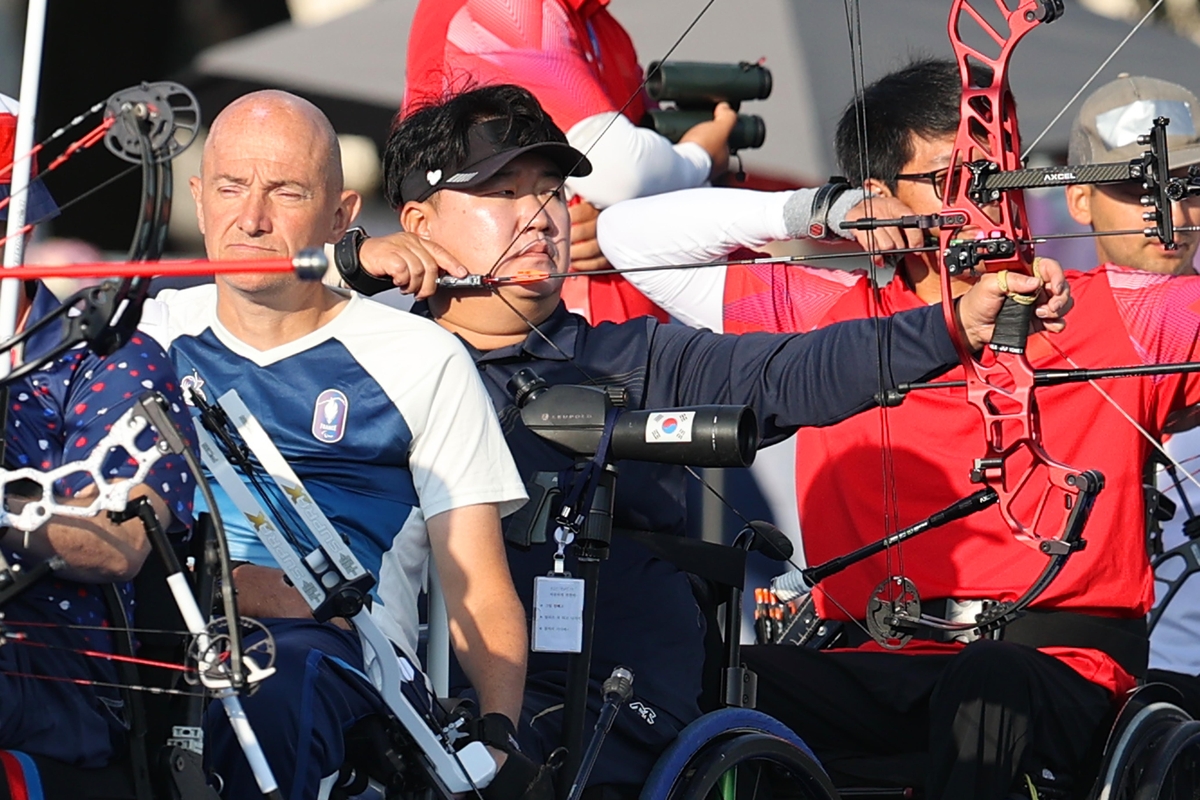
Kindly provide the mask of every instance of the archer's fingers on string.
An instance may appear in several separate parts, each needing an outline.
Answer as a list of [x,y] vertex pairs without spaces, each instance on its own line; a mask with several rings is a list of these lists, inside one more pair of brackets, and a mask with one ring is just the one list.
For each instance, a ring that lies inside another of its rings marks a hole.
[[873,235],[871,231],[857,230],[853,232],[855,240],[864,251],[870,252],[876,248]]

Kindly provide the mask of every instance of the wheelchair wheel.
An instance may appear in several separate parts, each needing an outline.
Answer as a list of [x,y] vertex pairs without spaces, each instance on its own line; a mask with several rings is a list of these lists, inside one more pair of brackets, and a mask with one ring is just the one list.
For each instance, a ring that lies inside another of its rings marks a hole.
[[1196,800],[1200,795],[1200,721],[1180,722],[1159,742],[1140,780],[1133,800]]
[[[671,745],[662,753],[642,788],[639,800],[663,800],[678,797],[685,778],[693,773],[696,765],[716,744],[749,734],[765,734],[785,742],[804,757],[824,777],[816,757],[803,741],[788,727],[776,719],[756,710],[743,708],[725,708],[701,716],[685,727]],[[822,798],[828,795],[815,795]]]
[[790,742],[768,733],[743,733],[726,740],[714,742],[700,751],[685,768],[665,800],[837,800],[837,792],[819,764],[803,750]]
[[1112,743],[1111,752],[1107,753],[1092,796],[1099,800],[1134,800],[1135,794],[1143,783],[1143,776],[1157,754],[1159,744],[1179,725],[1189,720],[1186,713],[1173,704],[1165,702],[1153,702],[1137,710],[1120,729],[1119,735]]

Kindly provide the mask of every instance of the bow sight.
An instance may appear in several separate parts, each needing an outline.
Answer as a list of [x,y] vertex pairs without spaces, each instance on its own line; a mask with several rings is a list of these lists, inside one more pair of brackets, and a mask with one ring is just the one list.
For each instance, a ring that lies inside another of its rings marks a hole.
[[[967,179],[965,195],[980,207],[999,202],[1004,192],[1036,188],[1073,185],[1107,185],[1134,180],[1141,181],[1144,194],[1139,202],[1148,209],[1142,218],[1151,225],[1142,230],[1146,237],[1155,237],[1168,249],[1177,249],[1170,204],[1200,194],[1200,167],[1190,167],[1188,178],[1171,178],[1167,142],[1168,117],[1156,118],[1149,133],[1139,136],[1138,143],[1149,147],[1141,157],[1124,162],[1043,167],[1004,171],[994,161],[982,160],[965,163],[965,170],[949,170],[943,197],[957,195],[960,180]],[[984,261],[1013,258],[1022,243],[991,231],[978,239],[952,240],[943,253],[944,263],[951,276],[975,269]],[[886,227],[922,229],[965,226],[969,217],[966,212],[950,209],[937,214],[913,215],[893,219],[867,218],[843,223],[841,228],[869,230]]]
[[[561,451],[576,458],[598,456],[613,461],[625,459],[703,467],[747,467],[753,462],[758,447],[758,426],[754,410],[747,406],[707,405],[678,409],[640,410],[616,410],[625,405],[624,390],[608,391],[594,387],[575,385],[550,386],[527,367],[516,373],[508,383],[526,427]],[[608,419],[613,414],[607,453],[600,452]]]

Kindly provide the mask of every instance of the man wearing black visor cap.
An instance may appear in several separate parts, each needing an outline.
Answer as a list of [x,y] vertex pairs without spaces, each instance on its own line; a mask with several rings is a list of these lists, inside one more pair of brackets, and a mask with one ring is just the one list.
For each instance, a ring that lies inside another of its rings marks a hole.
[[[764,445],[784,440],[802,426],[831,424],[874,405],[880,373],[897,383],[940,373],[958,362],[939,307],[914,310],[886,320],[881,370],[874,320],[851,322],[808,334],[726,336],[659,322],[651,317],[593,327],[560,304],[561,277],[569,266],[569,219],[562,185],[564,176],[591,169],[584,156],[566,145],[565,137],[526,90],[510,85],[479,88],[413,112],[394,126],[385,153],[386,192],[406,232],[370,240],[360,230],[344,238],[337,249],[338,268],[353,287],[369,294],[395,285],[428,301],[414,308],[460,336],[476,361],[522,476],[531,484],[539,473],[569,471],[573,462],[524,427],[506,384],[517,371],[529,367],[550,385],[587,384],[624,388],[630,409],[673,408],[704,404],[748,404],[756,410]],[[621,461],[610,555],[601,570],[589,702],[598,707],[600,682],[620,663],[633,669],[635,697],[619,714],[589,783],[640,787],[660,751],[700,713],[705,624],[685,574],[632,539],[684,533],[686,470],[674,465]],[[523,716],[518,737],[525,752],[538,761],[561,743],[566,656],[536,652],[530,655]],[[509,564],[528,613],[536,579],[552,569],[554,541],[519,515],[506,524]],[[986,276],[959,303],[959,322],[973,348],[986,343],[1004,296],[994,276]],[[438,289],[438,271],[455,276],[528,274],[532,282],[508,283],[494,289]],[[1038,316],[1051,328],[1070,303],[1058,265],[1043,261],[1049,299]],[[1034,293],[1040,282],[1027,276],[1009,276],[1010,289]],[[576,569],[568,552],[567,570]]]

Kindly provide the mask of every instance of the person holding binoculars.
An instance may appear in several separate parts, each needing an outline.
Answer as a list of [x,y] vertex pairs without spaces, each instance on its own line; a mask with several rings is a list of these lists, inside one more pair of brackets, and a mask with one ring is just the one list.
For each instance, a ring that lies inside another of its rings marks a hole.
[[[587,154],[597,168],[592,175],[571,177],[566,186],[572,194],[572,263],[577,272],[608,268],[595,240],[595,222],[598,210],[626,199],[699,186],[727,172],[729,156],[727,140],[740,118],[727,104],[709,105],[709,112],[684,131],[675,131],[671,138],[640,125],[654,103],[641,88],[643,73],[630,37],[602,3],[562,0],[422,0],[415,13],[409,35],[403,116],[450,93],[481,85],[510,83],[528,88],[574,147]],[[619,275],[604,275],[564,286],[564,301],[594,324],[604,320],[619,321],[650,314],[665,322],[669,317]]]

